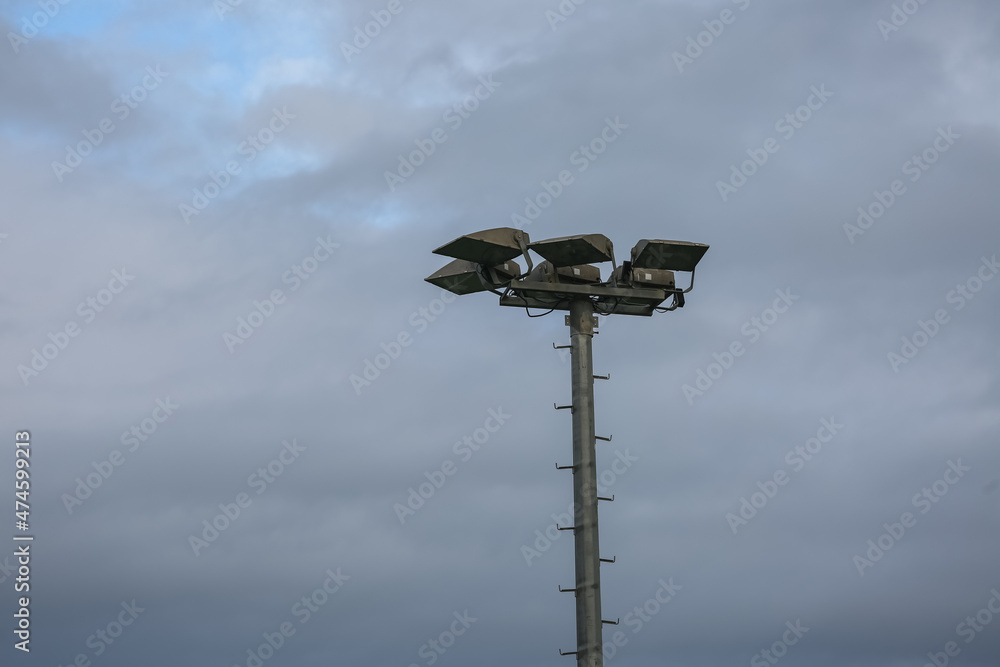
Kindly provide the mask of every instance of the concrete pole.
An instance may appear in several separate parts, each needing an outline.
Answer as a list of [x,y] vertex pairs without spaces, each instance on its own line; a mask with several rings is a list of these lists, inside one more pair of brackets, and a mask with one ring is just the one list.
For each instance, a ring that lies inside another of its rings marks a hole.
[[575,552],[577,639],[577,667],[603,667],[598,518],[596,447],[594,409],[594,381],[592,347],[594,331],[594,310],[590,299],[576,299],[571,302],[569,319],[571,344],[572,376],[572,410]]

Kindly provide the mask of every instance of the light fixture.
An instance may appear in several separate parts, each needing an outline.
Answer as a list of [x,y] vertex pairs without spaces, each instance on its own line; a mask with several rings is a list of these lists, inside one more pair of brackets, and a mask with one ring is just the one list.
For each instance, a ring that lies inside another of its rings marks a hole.
[[657,287],[673,291],[676,287],[674,272],[669,270],[646,268],[636,268],[633,266],[631,272],[631,284],[636,287]]
[[610,239],[602,234],[586,234],[548,239],[528,244],[529,248],[537,253],[557,267],[591,264],[614,260],[613,247]]
[[[520,268],[516,262],[509,261],[487,268],[477,263],[461,259],[456,259],[424,280],[458,295],[482,292],[493,288],[505,286],[513,279],[520,275]],[[488,285],[482,279],[483,273],[494,284]]]
[[697,264],[709,248],[706,244],[693,243],[680,241],[650,240],[644,239],[638,242],[631,252],[631,262],[634,269],[644,268],[688,272],[693,272]]
[[586,284],[599,284],[601,280],[599,267],[588,265],[563,266],[557,267],[547,260],[536,266],[532,272],[524,279],[528,281],[535,281],[555,283]]
[[434,250],[436,254],[490,266],[501,264],[525,253],[530,241],[528,234],[522,230],[508,227],[503,227],[480,231],[460,237]]

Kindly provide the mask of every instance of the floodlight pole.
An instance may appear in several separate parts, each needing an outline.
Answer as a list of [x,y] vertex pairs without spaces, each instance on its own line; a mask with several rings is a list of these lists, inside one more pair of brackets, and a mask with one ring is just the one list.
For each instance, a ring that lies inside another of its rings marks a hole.
[[577,631],[577,667],[603,667],[599,545],[595,422],[594,411],[594,380],[592,347],[595,315],[592,302],[585,298],[571,301],[569,317],[571,354],[574,516],[575,558],[575,588]]
[[[682,241],[642,239],[631,251],[631,261],[616,264],[611,241],[602,234],[575,235],[531,243],[526,233],[519,229],[503,227],[467,234],[433,251],[454,260],[424,280],[456,294],[490,291],[500,296],[500,305],[527,309],[570,310],[566,320],[570,330],[572,405],[555,408],[572,408],[573,466],[555,466],[560,469],[572,467],[574,495],[573,526],[556,526],[560,530],[574,530],[575,543],[575,588],[558,590],[575,593],[578,650],[559,654],[577,656],[577,667],[603,667],[603,624],[616,622],[602,620],[599,565],[610,560],[599,558],[598,500],[614,500],[597,496],[596,443],[594,409],[593,336],[597,325],[594,307],[601,306],[601,313],[646,316],[684,306],[683,294],[692,290],[695,267],[710,246]],[[691,284],[686,290],[676,289],[673,271],[691,272]],[[614,270],[608,282],[600,282],[600,271],[591,264],[610,261]],[[531,249],[544,257],[545,263],[532,270]],[[523,275],[513,258],[522,253],[529,268]],[[660,306],[672,294],[674,303],[668,307]]]

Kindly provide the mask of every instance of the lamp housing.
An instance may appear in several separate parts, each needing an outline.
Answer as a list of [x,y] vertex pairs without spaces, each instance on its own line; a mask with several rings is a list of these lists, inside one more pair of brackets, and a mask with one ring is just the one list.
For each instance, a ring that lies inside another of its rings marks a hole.
[[599,284],[601,280],[599,267],[588,265],[562,266],[557,267],[547,260],[537,265],[525,279],[529,281],[556,283],[585,284]]
[[613,245],[609,238],[602,234],[586,234],[548,239],[529,244],[529,248],[557,267],[581,265],[610,261],[614,260]]
[[696,266],[710,247],[705,244],[677,241],[643,239],[638,242],[631,252],[631,261],[635,270],[641,268],[688,272],[693,272]]
[[[492,288],[505,286],[512,280],[521,275],[519,265],[512,261],[503,262],[492,267],[486,267],[477,263],[457,258],[424,280],[457,295],[474,293],[486,291]],[[495,284],[490,286],[483,281],[482,276],[484,272]]]
[[480,231],[460,237],[432,251],[437,254],[489,266],[499,265],[523,254],[530,241],[529,235],[522,230],[509,227],[504,227]]

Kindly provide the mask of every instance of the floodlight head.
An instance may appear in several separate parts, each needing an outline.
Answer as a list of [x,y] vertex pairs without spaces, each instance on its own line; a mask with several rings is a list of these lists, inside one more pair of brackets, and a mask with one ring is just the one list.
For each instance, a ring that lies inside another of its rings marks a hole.
[[[456,294],[461,295],[486,291],[491,287],[481,279],[483,267],[476,263],[460,259],[456,259],[424,280],[428,282]],[[520,267],[514,261],[508,261],[486,270],[486,274],[500,286],[520,275]]]
[[659,288],[673,291],[676,287],[674,272],[669,270],[645,268],[633,268],[631,272],[631,284],[636,287],[648,287]]
[[549,261],[544,261],[536,266],[532,272],[524,280],[531,281],[557,283],[584,284],[597,284],[601,282],[600,270],[597,266],[581,265],[556,267]]
[[705,244],[677,241],[653,240],[643,239],[632,249],[631,256],[633,267],[637,269],[642,268],[689,272],[693,271],[710,246]]
[[463,236],[432,251],[437,254],[471,262],[491,266],[501,264],[522,254],[530,241],[528,234],[522,230],[508,227],[503,227],[476,232]]
[[557,267],[562,267],[612,261],[614,257],[612,244],[609,238],[601,234],[586,234],[548,239],[529,244],[529,249],[533,250]]

